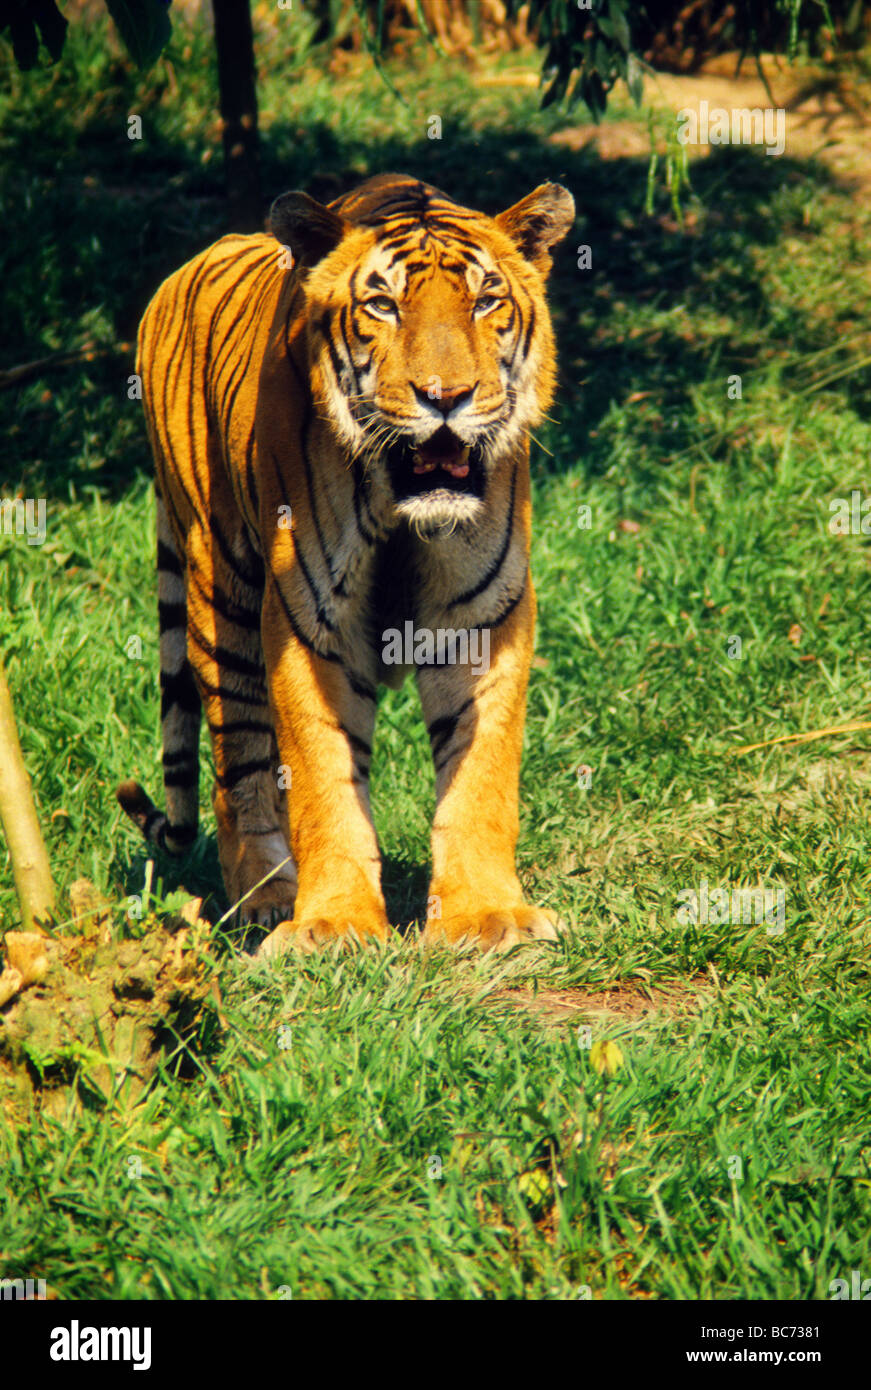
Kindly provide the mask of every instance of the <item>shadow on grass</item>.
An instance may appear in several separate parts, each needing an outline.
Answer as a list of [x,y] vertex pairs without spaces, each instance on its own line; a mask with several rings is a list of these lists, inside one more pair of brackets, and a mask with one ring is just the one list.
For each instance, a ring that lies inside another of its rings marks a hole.
[[[815,163],[768,158],[741,148],[720,148],[692,167],[697,214],[682,231],[665,209],[648,218],[642,212],[647,160],[632,157],[604,160],[591,148],[575,150],[524,130],[458,128],[447,141],[385,139],[375,151],[364,142],[343,142],[323,123],[300,128],[289,123],[273,126],[263,147],[263,185],[269,197],[298,186],[327,201],[360,182],[360,169],[410,171],[466,203],[496,213],[548,178],[563,182],[574,192],[579,215],[575,233],[557,251],[550,287],[562,371],[556,406],[561,436],[582,450],[591,475],[609,466],[609,440],[589,439],[609,407],[641,389],[654,394],[662,411],[683,402],[709,369],[693,326],[695,315],[715,313],[732,325],[717,342],[717,373],[745,372],[786,343],[766,343],[764,292],[756,262],[756,247],[816,234],[774,205],[782,190],[798,183],[811,196],[832,182],[828,172]],[[226,230],[220,170],[202,167],[189,152],[155,136],[120,161],[100,124],[69,150],[21,130],[18,157],[7,138],[3,270],[5,286],[6,367],[45,355],[48,343],[70,348],[88,337],[130,346],[87,363],[55,369],[36,384],[1,393],[0,407],[15,424],[4,482],[66,501],[71,484],[93,486],[110,499],[124,494],[134,476],[151,472],[139,405],[126,399],[138,319],[162,278]],[[658,332],[629,336],[608,331],[614,304],[679,309]],[[788,347],[798,353],[827,346],[825,327],[807,320],[795,305]],[[867,410],[868,388],[858,379],[841,384],[846,398]],[[666,453],[687,443],[664,419],[661,443]],[[592,246],[593,270],[578,269],[576,247]],[[95,438],[97,461],[81,444]]]
[[[190,853],[177,858],[151,849],[130,855],[119,849],[108,869],[110,880],[124,884],[124,895],[132,898],[141,895],[149,859],[154,863],[152,890],[159,898],[183,889],[193,896],[203,898],[202,917],[214,926],[229,908],[223,885],[215,836],[201,832]],[[412,864],[406,859],[385,855],[382,859],[382,884],[386,902],[388,919],[405,938],[416,922],[423,923],[426,917],[430,865]],[[246,930],[227,924],[223,928],[228,940],[237,946],[241,945]]]

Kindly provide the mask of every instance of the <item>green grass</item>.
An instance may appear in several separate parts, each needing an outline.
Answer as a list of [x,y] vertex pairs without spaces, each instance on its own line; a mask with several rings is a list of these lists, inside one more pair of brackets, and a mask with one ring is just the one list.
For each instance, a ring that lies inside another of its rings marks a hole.
[[[421,956],[414,929],[386,951],[344,961],[328,956],[253,970],[227,954],[221,979],[228,1030],[195,1053],[196,1081],[167,1065],[141,1105],[42,1111],[0,1128],[0,1275],[44,1277],[63,1297],[463,1297],[826,1298],[830,1280],[871,1266],[868,1129],[869,741],[863,732],[734,756],[737,746],[868,717],[870,685],[868,540],[828,534],[829,500],[871,487],[871,386],[869,376],[871,212],[820,165],[726,149],[693,164],[686,230],[674,225],[666,189],[645,217],[645,159],[610,160],[547,139],[566,120],[527,89],[486,88],[460,66],[432,58],[394,73],[406,106],[357,63],[343,76],[294,67],[282,31],[261,53],[265,187],[270,195],[298,185],[329,197],[374,171],[405,168],[492,212],[548,177],[566,181],[579,202],[578,235],[559,252],[551,286],[562,363],[558,403],[533,455],[539,652],[530,687],[519,864],[530,898],[559,909],[575,929],[561,944],[494,961]],[[5,449],[0,494],[47,498],[46,544],[0,536],[0,639],[58,886],[87,875],[120,907],[142,884],[146,856],[112,795],[127,774],[160,791],[151,470],[139,406],[125,395],[135,323],[160,277],[223,230],[208,39],[178,36],[172,64],[136,79],[96,34],[73,26],[63,67],[12,79],[1,106],[5,367],[88,341],[105,353],[0,394]],[[381,699],[372,786],[390,909],[398,926],[424,914],[433,783],[417,696],[410,683]],[[705,879],[712,885],[784,887],[786,932],[749,924],[681,924],[677,894]],[[224,910],[204,768],[202,837],[186,862],[157,864],[166,894],[182,885]],[[626,1064],[607,1082],[593,1068],[577,1029],[619,1041]],[[558,1011],[556,992],[618,990],[615,1012]],[[11,874],[0,863],[0,921],[16,923]],[[143,114],[146,140],[126,140],[128,113]],[[577,270],[575,244],[593,245],[593,271]],[[620,1006],[634,994],[657,1005],[645,1014]],[[430,113],[443,116],[443,140],[425,136]],[[742,399],[728,399],[727,378],[742,375]],[[547,1174],[538,1200],[523,1174]],[[594,769],[589,789],[578,787],[578,765]]]

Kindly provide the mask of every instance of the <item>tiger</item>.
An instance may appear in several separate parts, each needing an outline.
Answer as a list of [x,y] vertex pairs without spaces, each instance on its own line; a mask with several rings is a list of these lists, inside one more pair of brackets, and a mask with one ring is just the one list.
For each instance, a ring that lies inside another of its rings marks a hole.
[[[529,433],[546,412],[555,392],[555,344],[545,291],[552,250],[574,223],[574,199],[562,185],[547,182],[493,218],[410,176],[384,173],[325,205],[299,190],[276,198],[263,234],[224,236],[164,281],[146,308],[138,333],[136,366],[155,466],[161,715],[165,812],[132,779],[118,787],[118,801],[150,842],[171,853],[185,853],[198,834],[198,738],[203,709],[211,736],[218,852],[227,898],[262,937],[256,955],[388,942],[390,936],[368,786],[378,686],[396,684],[414,668],[434,764],[436,798],[424,943],[502,951],[520,943],[555,940],[565,927],[553,911],[526,903],[516,869],[521,751],[537,606],[530,573],[531,519]],[[487,661],[445,660],[427,644],[386,660],[385,633],[409,631],[486,637]]]

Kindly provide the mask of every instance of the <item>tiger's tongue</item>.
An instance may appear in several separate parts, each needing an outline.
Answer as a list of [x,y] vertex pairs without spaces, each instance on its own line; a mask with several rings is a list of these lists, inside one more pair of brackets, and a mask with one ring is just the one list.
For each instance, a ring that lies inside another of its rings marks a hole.
[[440,442],[435,444],[431,440],[417,449],[414,459],[414,474],[423,474],[431,472],[439,467],[455,478],[465,478],[469,472],[468,456],[469,452],[468,446],[451,449]]

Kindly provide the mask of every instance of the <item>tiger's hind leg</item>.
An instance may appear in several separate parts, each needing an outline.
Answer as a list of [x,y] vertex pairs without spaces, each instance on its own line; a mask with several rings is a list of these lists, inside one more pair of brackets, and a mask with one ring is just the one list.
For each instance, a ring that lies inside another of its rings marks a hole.
[[[227,771],[216,779],[213,795],[217,826],[218,851],[226,890],[231,906],[238,904],[237,920],[270,930],[280,922],[292,919],[297,890],[296,868],[283,828],[285,814],[282,796],[274,794],[275,782],[274,770],[278,767],[277,749],[271,744],[269,773],[241,771],[246,765],[237,763],[233,771],[231,741],[236,736],[216,727],[211,730],[218,760],[217,741],[223,740]],[[268,706],[263,705],[263,713],[268,716]],[[252,743],[246,751],[256,751]]]
[[196,676],[212,740],[216,773],[213,801],[217,823],[218,850],[227,895],[232,906],[239,904],[238,920],[269,928],[292,917],[297,890],[296,868],[286,839],[285,777],[280,766],[267,693],[260,634],[262,575],[259,560],[239,530],[231,538],[221,528],[222,520],[214,514],[208,537],[195,528],[188,538],[187,626],[187,656]]

